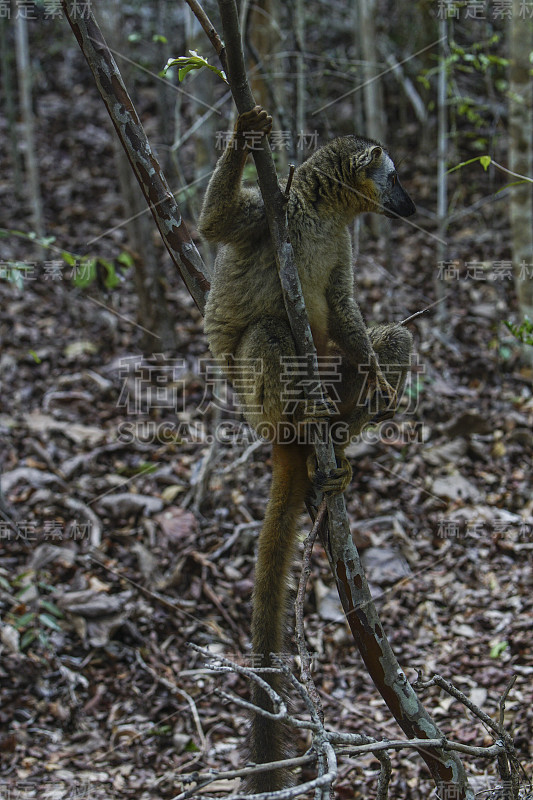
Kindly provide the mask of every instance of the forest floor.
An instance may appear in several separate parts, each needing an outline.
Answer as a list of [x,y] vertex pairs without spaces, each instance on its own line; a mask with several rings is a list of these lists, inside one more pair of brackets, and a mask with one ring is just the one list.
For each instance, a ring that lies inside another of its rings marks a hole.
[[[14,236],[0,239],[0,262],[18,260],[34,265],[22,289],[0,279],[0,418],[2,486],[7,510],[17,521],[19,535],[0,520],[0,764],[0,790],[12,797],[175,797],[184,773],[211,768],[238,768],[247,731],[245,711],[214,693],[217,687],[246,696],[246,685],[238,676],[213,674],[188,642],[240,660],[248,653],[255,545],[269,487],[270,453],[268,444],[255,443],[227,403],[213,396],[201,319],[158,245],[179,340],[177,352],[142,361],[131,273],[110,293],[95,285],[78,289],[53,250],[41,261],[30,243]],[[533,733],[532,680],[533,403],[532,373],[517,364],[515,343],[503,323],[515,313],[507,218],[500,198],[455,221],[449,230],[445,322],[438,326],[435,308],[411,321],[417,359],[395,423],[369,431],[348,448],[355,476],[346,496],[352,526],[387,635],[409,679],[441,673],[493,718],[510,677],[518,676],[506,704],[506,721],[525,769],[532,768],[529,748]],[[37,110],[39,130],[38,150],[47,229],[58,247],[73,251],[124,221],[112,158],[111,133],[95,91],[76,91],[58,69],[57,85],[41,87]],[[421,153],[414,162],[406,153],[411,172],[405,184],[419,207],[416,225],[388,223],[390,246],[364,233],[357,269],[360,303],[368,322],[401,320],[433,303],[436,258],[433,164]],[[327,725],[343,731],[397,739],[401,734],[367,675],[347,630],[325,555],[319,545],[314,550],[305,611],[307,636]],[[435,687],[420,693],[425,706],[451,740],[486,746],[494,739],[460,704]],[[392,755],[391,798],[430,797],[431,781],[421,760],[407,749]],[[378,762],[371,756],[339,760],[338,797],[365,798],[375,794]],[[15,194],[6,151],[0,153],[0,202],[3,228],[32,230],[27,208]],[[481,795],[499,782],[492,763],[465,756],[472,785]],[[122,228],[95,244],[95,252],[115,260],[127,243]],[[238,782],[225,781],[205,791],[226,795]],[[466,206],[480,198],[473,185],[461,200]],[[172,376],[162,396],[157,394],[157,379]],[[223,420],[225,441],[212,441]],[[297,746],[302,753],[308,744],[302,734]]]

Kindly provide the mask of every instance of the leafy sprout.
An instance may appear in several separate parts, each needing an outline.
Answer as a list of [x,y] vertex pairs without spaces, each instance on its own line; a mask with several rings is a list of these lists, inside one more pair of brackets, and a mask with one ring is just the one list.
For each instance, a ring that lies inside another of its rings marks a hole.
[[506,326],[512,334],[519,342],[530,345],[533,345],[533,322],[526,316],[519,326],[509,321],[504,321]]
[[169,68],[176,66],[179,68],[178,73],[178,78],[180,82],[184,80],[185,76],[191,71],[206,68],[216,74],[226,83],[228,83],[226,76],[223,70],[219,69],[208,63],[207,59],[201,56],[195,50],[189,50],[189,56],[181,56],[177,58],[170,58],[162,71],[161,75],[165,75]]

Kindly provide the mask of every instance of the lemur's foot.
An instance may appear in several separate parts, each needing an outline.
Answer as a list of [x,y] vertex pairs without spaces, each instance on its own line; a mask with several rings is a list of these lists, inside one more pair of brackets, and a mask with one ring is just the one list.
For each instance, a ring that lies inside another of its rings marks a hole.
[[260,145],[263,137],[271,133],[272,127],[272,118],[261,106],[257,105],[252,109],[239,115],[235,128],[235,132],[242,140],[243,145],[249,149],[257,149]]
[[293,416],[294,423],[299,426],[307,426],[320,425],[327,422],[339,412],[336,407],[326,394],[318,396],[299,400],[294,411]]
[[383,411],[379,412],[373,416],[370,420],[370,424],[377,424],[387,420],[392,419],[395,415],[395,409],[386,409]]
[[344,492],[350,483],[352,476],[352,469],[350,464],[346,457],[342,454],[336,454],[338,466],[334,469],[326,473],[318,469],[315,453],[311,453],[307,460],[307,468],[309,478],[314,488],[318,492],[332,494],[340,494]]
[[[398,404],[398,395],[396,390],[387,380],[378,366],[375,373],[369,380],[367,397],[370,404],[377,402],[375,419],[379,418],[386,419],[393,416]],[[372,400],[378,393],[381,396],[376,400]]]
[[337,410],[334,404],[326,395],[317,399],[310,399],[304,402],[304,406],[301,417],[301,422],[310,423],[322,421],[329,419],[337,413]]

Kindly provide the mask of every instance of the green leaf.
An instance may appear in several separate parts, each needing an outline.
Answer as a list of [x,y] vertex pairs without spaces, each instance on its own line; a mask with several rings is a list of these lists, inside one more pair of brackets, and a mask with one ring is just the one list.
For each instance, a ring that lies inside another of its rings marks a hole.
[[76,257],[71,253],[67,251],[61,251],[61,255],[63,259],[68,265],[72,267],[75,265],[76,261]]
[[34,350],[29,350],[28,352],[37,364],[39,364],[41,363],[41,359],[40,358]]
[[196,69],[200,68],[200,67],[196,65],[189,64],[184,67],[178,70],[178,78],[180,82],[182,82],[188,73],[194,69]]
[[127,268],[131,268],[134,263],[132,256],[129,253],[123,252],[118,256],[117,260],[119,263]]
[[72,276],[72,283],[78,288],[85,288],[91,284],[96,279],[96,259],[92,258],[85,258],[80,263],[73,271]]
[[169,58],[161,74],[165,75],[168,69],[175,66],[179,68],[178,73],[179,80],[182,81],[190,71],[205,68],[215,73],[226,83],[228,83],[225,73],[221,70],[208,63],[207,59],[198,55],[197,51],[189,50],[190,55],[176,58]]
[[31,611],[33,612],[28,612],[22,615],[13,621],[13,626],[18,630],[19,630],[25,627],[31,623],[35,620],[35,612]]
[[103,266],[106,271],[106,274],[104,278],[104,283],[107,289],[112,289],[121,283],[119,276],[117,274],[113,263],[105,259],[99,258],[98,263],[99,266]]
[[504,321],[504,323],[509,330],[518,341],[525,344],[533,345],[533,322],[526,316],[520,325],[517,325],[508,321]]
[[493,645],[490,651],[490,657],[494,659],[499,658],[503,652],[507,649],[508,645],[508,641],[503,641],[497,643]]
[[38,634],[37,630],[33,629],[25,632],[21,639],[20,644],[20,649],[23,650],[25,649],[37,638]]
[[172,731],[172,726],[167,724],[168,725],[162,725],[157,728],[152,729],[151,733],[157,736],[167,736],[171,735]]
[[501,345],[498,350],[500,357],[503,361],[509,361],[512,355],[512,351],[510,347],[503,345]]
[[[34,574],[33,570],[28,569],[17,575],[12,581],[14,585],[18,585],[22,584],[24,580]],[[24,586],[23,588],[24,590],[28,587]]]
[[25,602],[24,597],[28,592],[32,597],[34,589],[34,583],[28,583],[30,584],[23,585],[18,591],[16,595],[16,599],[20,602]]
[[43,598],[40,602],[40,606],[54,616],[59,618],[63,618],[64,614],[54,603]]
[[54,630],[59,632],[63,631],[54,618],[48,614],[41,613],[39,616],[39,620],[41,624]]
[[144,462],[144,461],[132,467],[124,465],[124,466],[117,469],[117,473],[121,475],[133,476],[136,475],[147,475],[157,471],[161,465],[150,462]]
[[478,161],[481,163],[485,171],[486,171],[492,160],[491,157],[487,155],[478,156],[468,160],[460,163],[447,171],[447,175],[463,167],[471,164]]
[[200,752],[200,750],[193,740],[190,740],[186,746],[185,748],[185,752]]
[[45,582],[46,581],[39,580],[37,583],[38,588],[49,592],[54,592],[56,587],[52,586],[52,585]]
[[164,36],[159,34],[154,34],[151,41],[165,44],[168,43],[168,39]]
[[529,181],[528,181],[524,179],[524,180],[513,181],[504,185],[497,190],[496,194],[508,188],[519,185],[527,183],[529,183]]
[[495,65],[503,67],[507,67],[510,61],[506,58],[498,56],[493,54],[489,54],[486,58],[487,58],[489,62]]

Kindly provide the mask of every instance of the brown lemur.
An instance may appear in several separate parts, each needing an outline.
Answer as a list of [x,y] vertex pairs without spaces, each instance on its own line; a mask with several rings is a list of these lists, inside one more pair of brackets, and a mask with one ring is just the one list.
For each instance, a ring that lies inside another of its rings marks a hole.
[[[306,441],[283,442],[275,435],[281,422],[299,430],[306,425],[305,411],[290,409],[287,399],[298,395],[298,382],[287,379],[284,364],[297,354],[285,308],[261,195],[257,189],[242,188],[241,180],[248,153],[271,130],[272,118],[259,106],[239,116],[232,138],[217,164],[206,191],[198,228],[207,241],[221,244],[215,263],[215,273],[205,310],[205,329],[211,351],[236,388],[246,418],[259,434],[272,439],[272,483],[258,548],[253,598],[252,639],[254,666],[272,666],[271,653],[281,654],[284,648],[288,583],[298,517],[311,486],[307,462],[313,447]],[[411,333],[399,325],[381,325],[367,330],[355,298],[349,225],[357,214],[370,211],[393,217],[408,217],[415,212],[414,204],[401,185],[392,159],[380,143],[351,135],[335,139],[319,149],[295,170],[287,204],[288,227],[314,343],[321,363],[329,357],[341,365],[332,389],[336,392],[335,409],[327,423],[344,422],[349,436],[336,450],[340,466],[334,475],[322,477],[321,489],[343,492],[352,475],[343,453],[345,444],[367,423],[379,416],[391,415],[407,373],[412,345]],[[258,714],[252,720],[250,759],[257,764],[279,760],[287,755],[284,727]],[[262,792],[278,790],[291,782],[291,776],[281,769],[257,774],[247,785],[247,791]],[[272,712],[272,704],[265,693],[254,683],[252,702]],[[273,675],[265,678],[277,692],[281,687],[281,679]],[[372,409],[368,399],[375,396],[379,404]]]

